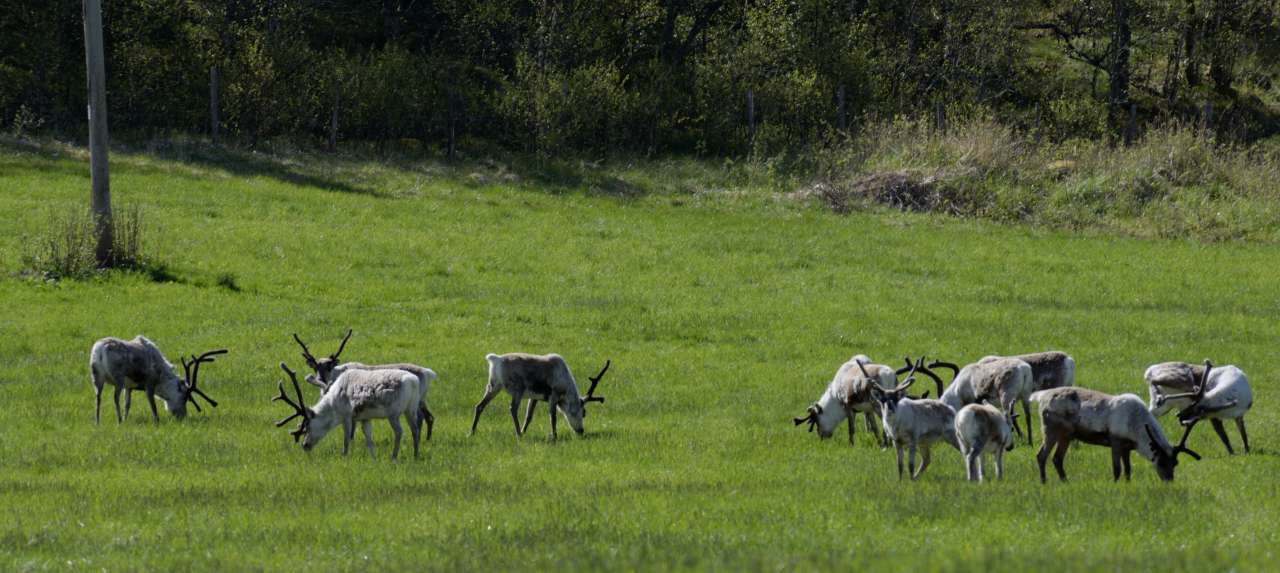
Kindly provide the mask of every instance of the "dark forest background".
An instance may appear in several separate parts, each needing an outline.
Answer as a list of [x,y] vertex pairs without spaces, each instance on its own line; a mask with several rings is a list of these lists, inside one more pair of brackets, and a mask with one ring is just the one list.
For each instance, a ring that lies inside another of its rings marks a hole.
[[[104,1],[110,120],[116,138],[198,134],[249,144],[284,136],[323,146],[347,141],[390,142],[413,139],[439,151],[490,146],[537,153],[794,154],[837,139],[873,121],[909,116],[944,130],[948,123],[979,116],[1053,142],[1076,138],[1124,142],[1160,124],[1179,123],[1210,131],[1219,141],[1250,143],[1280,132],[1280,9],[1276,0],[1112,0],[1004,2],[961,0],[801,0],[772,2],[701,0],[530,1],[524,0],[108,0]],[[81,2],[74,0],[6,0],[0,18],[0,126],[16,131],[47,131],[75,136],[83,134],[86,96]]]

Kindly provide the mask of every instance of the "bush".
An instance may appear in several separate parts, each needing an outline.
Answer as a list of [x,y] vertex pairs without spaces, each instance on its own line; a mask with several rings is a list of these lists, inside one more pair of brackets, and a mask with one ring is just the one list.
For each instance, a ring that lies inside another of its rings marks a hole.
[[[25,274],[45,280],[87,279],[104,270],[97,265],[96,254],[95,218],[90,209],[73,208],[61,211],[50,211],[47,227],[43,233],[25,239],[26,251],[21,259]],[[140,209],[134,206],[116,210],[113,217],[113,243],[108,267],[129,270],[142,270],[148,266],[141,252],[142,222]]]

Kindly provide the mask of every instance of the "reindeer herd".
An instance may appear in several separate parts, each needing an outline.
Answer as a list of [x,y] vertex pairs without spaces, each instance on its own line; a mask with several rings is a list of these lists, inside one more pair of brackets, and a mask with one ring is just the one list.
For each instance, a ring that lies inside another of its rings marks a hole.
[[[1161,480],[1171,481],[1181,453],[1199,461],[1200,456],[1185,446],[1191,431],[1200,420],[1209,419],[1229,454],[1235,453],[1224,427],[1224,420],[1235,420],[1246,453],[1250,450],[1243,417],[1252,405],[1252,395],[1244,372],[1232,365],[1216,368],[1207,359],[1202,366],[1173,361],[1150,366],[1144,376],[1151,402],[1147,404],[1134,394],[1111,395],[1075,386],[1075,360],[1057,351],[1005,357],[988,356],[962,368],[950,363],[936,361],[926,365],[923,357],[898,368],[873,363],[866,355],[857,355],[841,366],[821,397],[808,408],[805,416],[792,420],[828,439],[842,421],[848,420],[849,442],[853,444],[856,414],[863,413],[867,429],[875,436],[878,419],[884,435],[875,437],[882,446],[895,445],[899,480],[904,475],[903,454],[907,453],[906,473],[915,481],[930,464],[932,447],[942,441],[962,453],[968,481],[983,481],[982,454],[992,453],[997,480],[1003,475],[1002,453],[1014,449],[1014,434],[1022,434],[1016,406],[1021,403],[1028,446],[1033,443],[1030,402],[1038,404],[1042,441],[1036,459],[1042,484],[1046,479],[1046,464],[1051,455],[1059,479],[1066,481],[1064,461],[1072,441],[1111,448],[1113,479],[1131,478],[1130,457],[1134,451],[1151,462]],[[1184,431],[1177,445],[1170,444],[1156,418],[1174,409]],[[939,399],[928,399],[928,390],[917,398],[907,393],[919,374],[934,380]],[[933,369],[951,369],[953,379],[946,386]]]
[[[963,367],[948,362],[905,359],[902,368],[877,364],[861,353],[840,366],[824,393],[794,422],[826,439],[846,420],[849,443],[854,444],[857,414],[863,414],[865,427],[882,448],[895,447],[899,480],[906,474],[917,480],[930,465],[932,448],[940,442],[957,449],[964,458],[967,480],[984,480],[983,454],[992,454],[996,479],[1003,477],[1003,453],[1014,449],[1016,433],[1033,445],[1030,402],[1038,404],[1042,443],[1036,456],[1041,482],[1050,456],[1060,480],[1066,480],[1064,460],[1073,441],[1111,448],[1113,479],[1129,478],[1132,451],[1151,462],[1161,480],[1172,480],[1181,453],[1198,460],[1200,456],[1185,446],[1192,429],[1202,420],[1209,420],[1230,455],[1234,453],[1223,422],[1234,419],[1246,453],[1250,450],[1244,419],[1253,402],[1246,376],[1238,367],[1167,362],[1150,366],[1143,375],[1149,391],[1149,404],[1133,394],[1112,395],[1075,386],[1075,360],[1057,351],[1013,356],[987,356]],[[308,452],[334,429],[342,428],[344,456],[348,454],[357,421],[373,458],[372,421],[386,419],[395,437],[391,460],[398,458],[403,431],[401,417],[407,423],[417,458],[423,431],[431,438],[435,419],[428,406],[428,391],[437,374],[429,368],[409,363],[374,365],[338,360],[353,332],[348,330],[335,353],[318,359],[295,333],[294,338],[311,373],[303,381],[319,389],[320,399],[308,407],[296,373],[283,362],[278,365],[291,381],[292,397],[280,381],[273,401],[285,402],[294,412],[274,424],[277,428],[299,419],[290,436]],[[159,422],[156,395],[175,418],[184,419],[188,402],[200,412],[198,397],[214,408],[218,405],[197,386],[200,366],[229,351],[220,349],[180,358],[185,374],[180,377],[156,345],[142,335],[130,340],[103,338],[90,351],[90,373],[95,392],[95,422],[100,422],[101,394],[106,384],[113,386],[117,424],[128,417],[133,390],[144,390],[154,421]],[[547,402],[552,440],[557,436],[558,412],[580,436],[588,403],[605,401],[594,392],[612,363],[608,360],[582,395],[566,361],[559,354],[487,354],[488,382],[475,408],[469,435],[473,435],[486,405],[504,390],[511,398],[510,413],[517,438],[527,432],[538,402]],[[1176,446],[1167,439],[1156,418],[1174,410],[1184,431]],[[936,385],[938,399],[908,394],[918,375],[930,378]],[[952,380],[945,385],[934,369],[951,370]],[[527,398],[523,424],[518,407]],[[119,401],[122,390],[126,394],[123,412]]]
[[[298,425],[289,434],[308,452],[336,427],[343,432],[343,455],[348,455],[356,423],[360,423],[370,457],[375,457],[372,439],[372,420],[386,419],[395,437],[391,460],[398,458],[403,431],[400,420],[403,416],[412,437],[414,456],[418,458],[423,428],[429,441],[435,420],[427,405],[430,384],[438,377],[432,369],[409,363],[374,365],[338,360],[353,332],[349,329],[336,352],[324,358],[316,358],[296,333],[292,337],[302,350],[302,358],[314,372],[303,379],[320,390],[320,399],[308,408],[296,373],[283,362],[278,365],[290,379],[294,397],[289,396],[282,381],[277,384],[278,394],[270,400],[285,402],[294,412],[274,425],[279,428],[298,418]],[[159,395],[174,418],[184,419],[188,401],[200,411],[197,395],[215,408],[218,404],[197,387],[198,367],[229,351],[221,349],[181,358],[185,376],[179,377],[157,346],[145,337],[138,336],[132,340],[105,338],[94,343],[90,355],[90,373],[96,396],[95,423],[100,423],[101,394],[105,384],[113,385],[117,424],[127,418],[133,389],[145,391],[155,423],[160,421],[154,398]],[[517,438],[528,429],[537,401],[548,402],[552,439],[556,437],[557,411],[561,412],[577,434],[582,435],[586,404],[605,400],[593,393],[610,366],[609,362],[592,378],[587,394],[579,395],[576,382],[565,360],[557,354],[541,355],[514,353],[502,355],[488,354],[489,378],[483,399],[475,406],[472,434],[486,405],[502,390],[512,396],[511,412]],[[523,427],[516,415],[522,398],[529,400]],[[125,391],[125,408],[121,413],[120,394]]]

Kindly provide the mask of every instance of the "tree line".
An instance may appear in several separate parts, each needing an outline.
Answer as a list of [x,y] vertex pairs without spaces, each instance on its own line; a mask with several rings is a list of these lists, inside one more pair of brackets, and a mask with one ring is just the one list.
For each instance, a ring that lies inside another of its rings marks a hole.
[[[1280,8],[1275,0],[1037,0],[1029,2],[970,0],[737,0],[104,0],[108,104],[113,133],[129,135],[188,133],[252,143],[279,136],[309,139],[319,145],[412,139],[451,154],[457,149],[492,145],[540,153],[617,151],[725,155],[795,153],[837,139],[870,119],[926,118],[942,130],[959,116],[985,115],[1041,137],[1128,140],[1154,122],[1193,122],[1222,139],[1247,142],[1274,134],[1280,101]],[[71,134],[83,133],[86,96],[82,8],[80,0],[9,0],[0,24],[0,125],[37,125]]]

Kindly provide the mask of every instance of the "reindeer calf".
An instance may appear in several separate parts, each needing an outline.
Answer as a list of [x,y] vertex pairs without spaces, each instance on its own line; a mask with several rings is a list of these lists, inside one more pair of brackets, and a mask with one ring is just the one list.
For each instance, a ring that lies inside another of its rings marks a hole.
[[997,479],[1002,479],[1002,456],[1005,451],[1010,451],[1015,447],[1010,424],[1002,412],[988,404],[970,404],[965,406],[955,415],[955,431],[960,451],[964,455],[968,481],[984,481],[982,455],[988,451],[993,454]]

